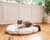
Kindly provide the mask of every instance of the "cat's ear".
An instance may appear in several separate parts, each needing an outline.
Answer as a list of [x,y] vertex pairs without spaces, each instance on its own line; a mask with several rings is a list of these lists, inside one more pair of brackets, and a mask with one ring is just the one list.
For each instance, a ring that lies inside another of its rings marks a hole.
[[21,21],[23,21],[22,19]]
[[17,20],[18,22],[20,21],[18,20]]

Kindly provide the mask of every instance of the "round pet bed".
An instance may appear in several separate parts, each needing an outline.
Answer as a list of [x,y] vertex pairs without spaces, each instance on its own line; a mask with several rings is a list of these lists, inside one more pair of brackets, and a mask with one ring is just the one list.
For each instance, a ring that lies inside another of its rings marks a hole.
[[9,34],[28,34],[33,33],[38,31],[38,27],[34,27],[34,26],[27,28],[20,28],[16,25],[18,24],[14,24],[12,25],[8,25],[5,32],[7,32]]

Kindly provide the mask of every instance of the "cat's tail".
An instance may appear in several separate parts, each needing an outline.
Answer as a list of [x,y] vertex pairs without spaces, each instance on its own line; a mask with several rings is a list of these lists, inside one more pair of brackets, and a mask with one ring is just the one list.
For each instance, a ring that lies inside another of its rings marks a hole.
[[32,26],[38,27],[38,31],[41,31],[41,27],[38,25],[34,25]]

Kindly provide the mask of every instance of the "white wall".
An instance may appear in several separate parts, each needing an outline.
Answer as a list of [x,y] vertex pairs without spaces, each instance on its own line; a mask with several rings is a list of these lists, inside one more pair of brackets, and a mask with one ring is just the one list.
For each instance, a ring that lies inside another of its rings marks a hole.
[[1,3],[1,0],[0,1]]
[[43,22],[43,18],[44,8],[43,6],[36,6],[23,4],[11,3],[2,3],[4,2],[0,3],[0,24],[6,24],[7,23],[8,24],[13,23],[17,23],[15,22],[19,19],[27,20],[35,23],[37,23],[41,22],[39,23]]

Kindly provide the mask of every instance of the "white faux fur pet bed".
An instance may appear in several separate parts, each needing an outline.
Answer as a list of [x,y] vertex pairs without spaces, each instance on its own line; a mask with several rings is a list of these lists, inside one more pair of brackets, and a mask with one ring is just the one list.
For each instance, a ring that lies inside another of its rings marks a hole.
[[22,28],[18,29],[20,28],[16,25],[18,24],[14,24],[12,25],[8,25],[6,29],[6,32],[9,34],[28,34],[33,33],[38,31],[38,27],[32,27],[34,26],[27,28]]

